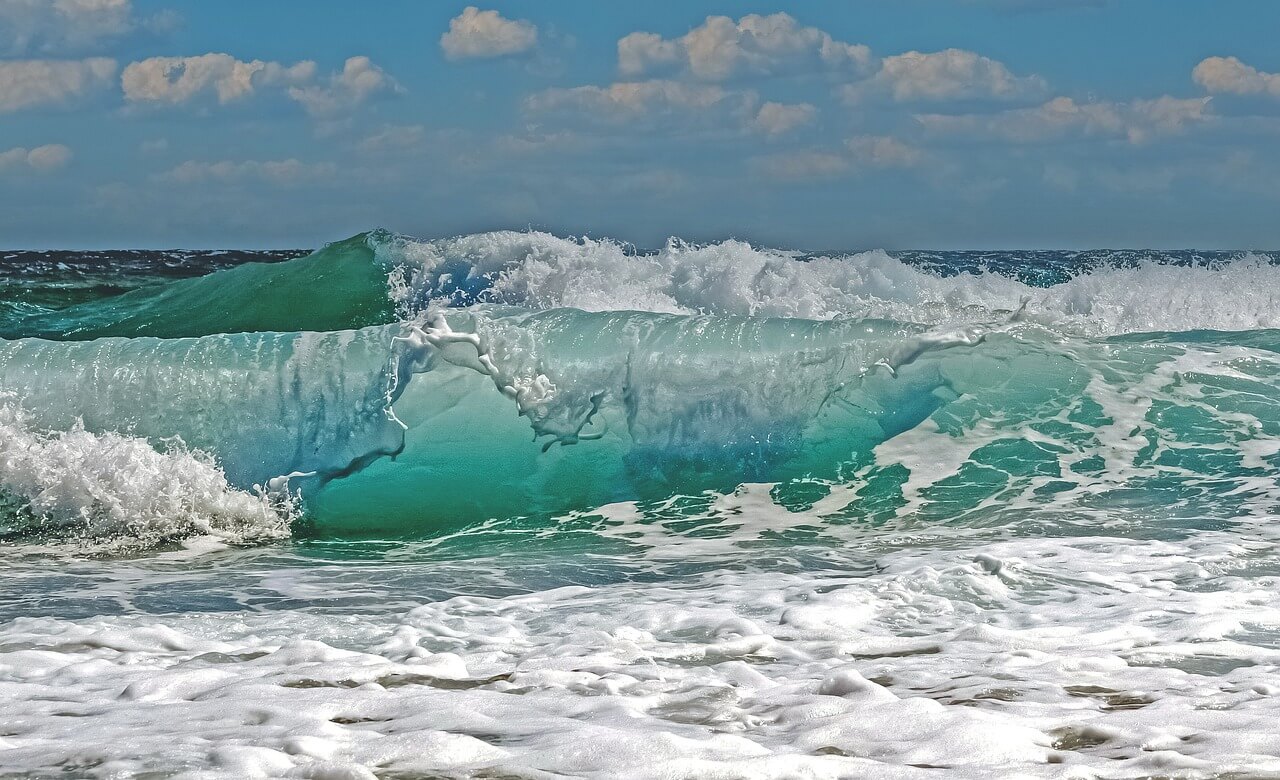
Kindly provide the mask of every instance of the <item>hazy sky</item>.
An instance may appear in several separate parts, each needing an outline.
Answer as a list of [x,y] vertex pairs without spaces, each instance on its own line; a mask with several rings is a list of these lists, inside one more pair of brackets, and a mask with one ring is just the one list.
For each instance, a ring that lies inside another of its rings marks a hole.
[[6,247],[313,246],[375,227],[430,237],[497,228],[536,228],[658,244],[671,234],[698,241],[729,236],[795,248],[1203,247],[1280,249],[1280,2],[1261,0],[860,0],[783,3],[529,0],[469,6],[437,0],[0,0],[0,244]]

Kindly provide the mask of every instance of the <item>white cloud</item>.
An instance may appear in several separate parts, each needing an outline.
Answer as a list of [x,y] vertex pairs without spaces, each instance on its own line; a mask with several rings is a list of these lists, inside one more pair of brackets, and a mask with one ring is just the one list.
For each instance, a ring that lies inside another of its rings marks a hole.
[[919,150],[890,136],[856,136],[846,140],[846,146],[854,162],[864,167],[888,168],[913,166],[921,160],[921,154]]
[[358,56],[347,59],[341,72],[332,75],[326,85],[290,86],[288,96],[301,103],[312,116],[330,116],[356,107],[375,94],[399,89],[398,85],[378,66],[365,56]]
[[640,82],[619,82],[606,87],[588,86],[549,89],[529,96],[525,103],[526,109],[537,112],[564,110],[578,111],[608,121],[622,121],[647,117],[674,115],[686,116],[715,109],[739,112],[754,107],[755,93],[730,91],[714,85],[693,84],[666,80],[653,80]]
[[70,161],[73,155],[71,150],[67,146],[59,144],[52,144],[33,148],[27,154],[27,164],[32,168],[43,171],[60,169],[66,166]]
[[709,80],[722,80],[745,74],[772,75],[789,71],[824,69],[862,69],[870,63],[871,55],[867,46],[836,41],[830,34],[813,27],[803,27],[786,12],[766,16],[751,14],[736,21],[726,16],[712,16],[680,38],[667,40],[653,33],[638,32],[627,35],[618,42],[618,66],[624,75],[633,77],[668,68],[684,69],[696,77]]
[[492,10],[482,11],[470,5],[461,14],[450,21],[450,29],[440,37],[440,45],[447,59],[490,58],[518,54],[528,51],[536,45],[538,37],[538,27],[526,20],[509,20]]
[[381,130],[364,138],[358,145],[360,151],[370,153],[379,153],[401,151],[420,147],[424,143],[426,135],[423,125],[393,125],[385,127]]
[[60,144],[51,144],[28,149],[24,147],[16,147],[0,153],[0,173],[18,170],[30,170],[38,172],[46,172],[64,168],[74,156],[68,147]]
[[1149,100],[1138,100],[1127,104],[1127,112],[1129,121],[1126,133],[1131,141],[1136,143],[1146,140],[1151,134],[1169,134],[1181,132],[1186,126],[1208,120],[1213,116],[1209,112],[1211,98],[1178,99],[1167,95]]
[[366,56],[357,56],[347,59],[342,70],[330,76],[326,82],[317,82],[317,64],[308,60],[289,65],[262,60],[242,61],[224,53],[211,53],[189,57],[156,57],[132,63],[125,68],[121,80],[126,100],[135,103],[181,105],[197,99],[215,96],[219,104],[228,104],[247,98],[261,89],[283,90],[288,97],[302,105],[312,116],[331,116],[358,106],[377,93],[399,89],[392,78]]
[[1188,126],[1209,119],[1209,98],[1183,99],[1164,96],[1151,100],[1139,100],[1126,103],[1079,103],[1069,97],[1059,97],[1033,108],[1010,110],[987,115],[947,115],[933,114],[917,115],[916,119],[929,131],[996,138],[1021,143],[1033,143],[1075,136],[1125,138],[1134,144],[1144,142],[1154,135],[1176,133]]
[[816,116],[818,110],[812,105],[807,103],[793,104],[785,104],[774,102],[766,102],[760,108],[751,124],[753,128],[771,137],[780,136],[812,122]]
[[955,48],[931,53],[913,51],[885,58],[875,76],[865,82],[845,86],[843,93],[847,102],[857,102],[869,93],[885,91],[898,101],[946,100],[979,98],[988,99],[1016,99],[1044,93],[1046,82],[1039,76],[1016,76],[1003,63],[970,51]]
[[303,84],[314,78],[316,70],[315,62],[303,61],[291,66],[259,60],[241,61],[225,53],[210,53],[202,55],[185,57],[155,57],[131,63],[124,69],[121,80],[125,98],[133,102],[180,104],[210,93],[216,94],[218,102],[224,104],[244,98],[252,94],[257,86],[283,86]]
[[158,178],[165,181],[183,184],[210,182],[228,183],[246,181],[262,181],[283,186],[329,179],[336,173],[336,167],[331,163],[303,163],[295,158],[277,161],[228,161],[206,162],[189,160],[162,174]]
[[0,114],[42,105],[62,103],[108,85],[116,72],[116,61],[105,58],[92,58],[83,60],[22,60],[0,61]]
[[1280,97],[1280,74],[1264,72],[1244,63],[1236,57],[1209,57],[1200,62],[1194,69],[1192,75],[1195,82],[1211,93],[1228,93],[1241,95],[1258,94],[1267,94]]
[[6,39],[0,43],[0,48],[15,52],[37,51],[50,52],[84,48],[104,39],[122,36],[136,27],[130,0],[0,0],[0,29]]

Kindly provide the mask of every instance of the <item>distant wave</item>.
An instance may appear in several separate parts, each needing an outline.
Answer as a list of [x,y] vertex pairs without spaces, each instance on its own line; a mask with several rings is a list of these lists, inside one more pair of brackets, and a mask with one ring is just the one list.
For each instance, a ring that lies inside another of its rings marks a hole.
[[908,262],[881,251],[825,256],[756,248],[738,240],[699,246],[673,240],[660,250],[645,253],[611,240],[567,239],[540,232],[491,232],[448,239],[419,240],[379,230],[331,244],[305,257],[279,263],[248,263],[197,278],[176,280],[51,310],[0,308],[0,338],[90,339],[105,336],[154,336],[167,338],[253,331],[328,331],[391,323],[434,307],[465,307],[488,302],[538,310],[560,308],[808,319],[871,318],[930,325],[965,324],[1016,310],[1025,298],[1029,320],[1075,333],[1098,336],[1140,332],[1280,328],[1280,265],[1267,255],[1245,253],[1206,263],[1193,254],[1094,253],[1077,268],[1060,268],[1037,284],[989,269],[942,273],[925,261]]

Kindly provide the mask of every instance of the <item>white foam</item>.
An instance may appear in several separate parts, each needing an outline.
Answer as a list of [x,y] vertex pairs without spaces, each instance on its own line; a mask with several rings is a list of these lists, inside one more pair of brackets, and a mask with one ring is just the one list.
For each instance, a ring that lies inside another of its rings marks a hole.
[[801,258],[793,252],[757,248],[739,240],[695,246],[673,239],[657,252],[643,253],[611,240],[561,238],[545,233],[504,231],[425,242],[402,237],[375,240],[374,248],[394,266],[413,268],[410,280],[401,279],[393,294],[411,309],[430,297],[456,293],[455,305],[481,301],[542,308],[570,307],[593,311],[618,310],[828,319],[840,317],[879,318],[933,325],[970,323],[1016,309],[1024,298],[1029,298],[1028,319],[1093,335],[1202,329],[1237,330],[1280,327],[1280,267],[1249,253],[1213,267],[1165,264],[1150,260],[1136,266],[1096,268],[1050,288],[1037,288],[990,271],[943,277],[877,250],[842,256]]
[[0,499],[10,506],[11,519],[26,529],[71,536],[98,544],[149,547],[161,542],[205,535],[235,542],[285,537],[296,510],[288,497],[256,494],[233,488],[211,457],[173,442],[163,453],[143,438],[113,433],[90,433],[78,425],[67,431],[47,433],[32,429],[26,416],[17,404],[0,396]]
[[[1274,754],[1280,597],[1266,566],[1275,559],[1275,545],[1207,531],[1186,541],[1158,542],[1106,537],[988,541],[946,549],[887,549],[870,577],[833,569],[795,574],[723,570],[677,581],[560,588],[500,598],[460,597],[380,614],[323,614],[307,608],[260,613],[104,616],[80,620],[22,619],[0,626],[0,753],[7,770],[106,777],[187,770],[193,777],[564,776],[595,778],[931,777],[940,774],[964,778],[1206,776],[1222,770],[1255,777],[1280,770]],[[294,573],[321,594],[340,586],[341,566]]]

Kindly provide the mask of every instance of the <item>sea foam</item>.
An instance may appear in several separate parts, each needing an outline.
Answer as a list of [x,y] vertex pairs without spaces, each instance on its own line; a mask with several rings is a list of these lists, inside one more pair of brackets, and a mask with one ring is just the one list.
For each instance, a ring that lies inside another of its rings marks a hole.
[[46,433],[33,429],[28,415],[12,400],[0,399],[0,526],[11,532],[21,531],[76,538],[91,544],[145,547],[194,536],[213,536],[229,542],[256,541],[287,536],[297,508],[288,496],[270,496],[234,488],[212,458],[173,441],[162,451],[143,438],[115,433],[91,433],[78,424],[68,430]]

